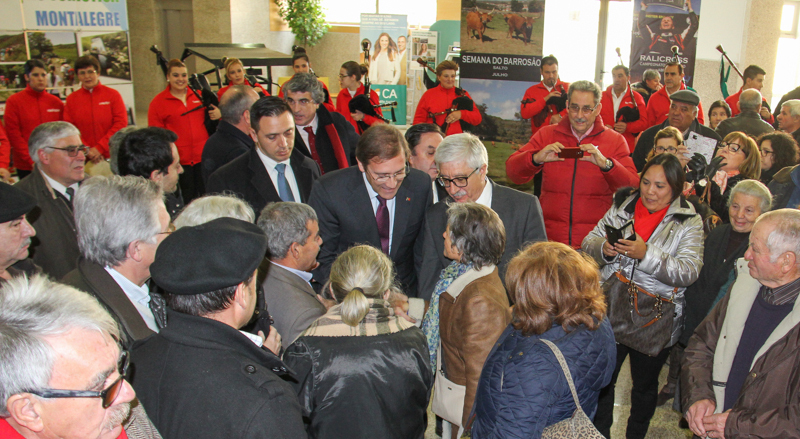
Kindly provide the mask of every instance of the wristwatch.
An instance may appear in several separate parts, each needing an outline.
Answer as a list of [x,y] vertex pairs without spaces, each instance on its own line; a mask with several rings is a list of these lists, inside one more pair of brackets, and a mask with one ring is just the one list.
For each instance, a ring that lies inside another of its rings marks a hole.
[[602,169],[602,171],[606,172],[610,171],[613,167],[614,166],[614,162],[611,159],[607,158],[606,159],[605,164],[605,168]]

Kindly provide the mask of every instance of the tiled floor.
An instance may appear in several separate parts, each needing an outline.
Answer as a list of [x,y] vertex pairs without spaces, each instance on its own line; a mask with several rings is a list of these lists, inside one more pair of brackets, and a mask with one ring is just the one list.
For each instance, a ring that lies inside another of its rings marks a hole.
[[[672,399],[666,405],[657,408],[648,432],[647,439],[690,439],[692,435],[689,430],[682,430],[677,427],[680,417],[679,413],[671,409]],[[626,422],[630,409],[630,396],[631,382],[629,364],[627,360],[619,376],[616,391],[615,422],[612,428],[612,439],[624,439]],[[424,439],[437,439],[431,421]],[[660,378],[660,386],[666,381],[667,370],[668,366],[664,366]],[[433,415],[429,413],[429,419],[434,419]]]

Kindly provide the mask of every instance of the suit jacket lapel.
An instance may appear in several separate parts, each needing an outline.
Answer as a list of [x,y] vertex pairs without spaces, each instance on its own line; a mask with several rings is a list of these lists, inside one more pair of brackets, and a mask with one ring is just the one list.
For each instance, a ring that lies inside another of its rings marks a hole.
[[262,198],[265,204],[270,200],[279,199],[278,193],[255,148],[250,153],[249,168],[251,172],[250,182]]
[[273,276],[278,280],[288,284],[310,295],[311,297],[316,299],[316,294],[309,283],[305,281],[297,275],[279,266],[272,264],[268,276]]
[[303,154],[294,150],[291,155],[290,162],[300,194],[301,202],[307,202],[308,194],[310,194],[312,183],[313,185],[313,177],[312,170],[302,166],[303,160]]
[[356,224],[361,224],[368,243],[379,249],[382,248],[377,226],[377,222],[370,197],[369,193],[365,185],[362,172],[358,171],[353,173],[354,177],[349,183],[348,188],[351,194],[350,200],[351,210],[356,217]]
[[411,194],[407,187],[407,185],[401,184],[395,197],[395,207],[394,222],[392,234],[392,246],[390,252],[390,258],[394,259],[396,256],[400,246],[400,242],[405,233],[410,215],[412,205]]
[[296,128],[295,133],[294,149],[298,150],[303,154],[311,158],[310,150],[300,134],[299,129],[300,128]]

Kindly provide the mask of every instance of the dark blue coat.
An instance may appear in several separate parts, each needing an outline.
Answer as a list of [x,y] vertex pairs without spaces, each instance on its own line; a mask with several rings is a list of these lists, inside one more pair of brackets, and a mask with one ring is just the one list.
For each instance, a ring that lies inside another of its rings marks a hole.
[[538,438],[546,427],[571,416],[576,408],[567,381],[553,352],[543,343],[538,342],[540,338],[553,341],[563,353],[573,378],[582,407],[589,417],[594,418],[600,390],[610,382],[616,363],[616,350],[614,336],[609,322],[606,318],[597,330],[591,331],[582,326],[568,334],[559,326],[554,326],[542,335],[524,336],[510,324],[501,336],[487,359],[482,372],[476,396],[475,410],[476,418],[473,425],[473,438]]

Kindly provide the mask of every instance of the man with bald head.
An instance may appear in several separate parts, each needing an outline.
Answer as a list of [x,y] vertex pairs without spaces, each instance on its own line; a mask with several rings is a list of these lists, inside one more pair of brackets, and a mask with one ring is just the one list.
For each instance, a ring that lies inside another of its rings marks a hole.
[[739,96],[738,105],[741,112],[735,116],[727,119],[720,122],[716,129],[717,133],[724,139],[726,135],[732,132],[737,131],[743,132],[749,136],[755,138],[765,133],[773,132],[774,128],[768,123],[763,120],[760,114],[762,107],[762,95],[757,89],[752,88],[742,91]]
[[204,147],[202,155],[202,176],[204,184],[208,188],[208,179],[213,172],[234,159],[254,148],[254,142],[250,136],[250,107],[259,99],[258,95],[252,87],[244,85],[236,85],[229,88],[221,97],[219,107],[221,114],[221,119],[216,132],[210,136]]

